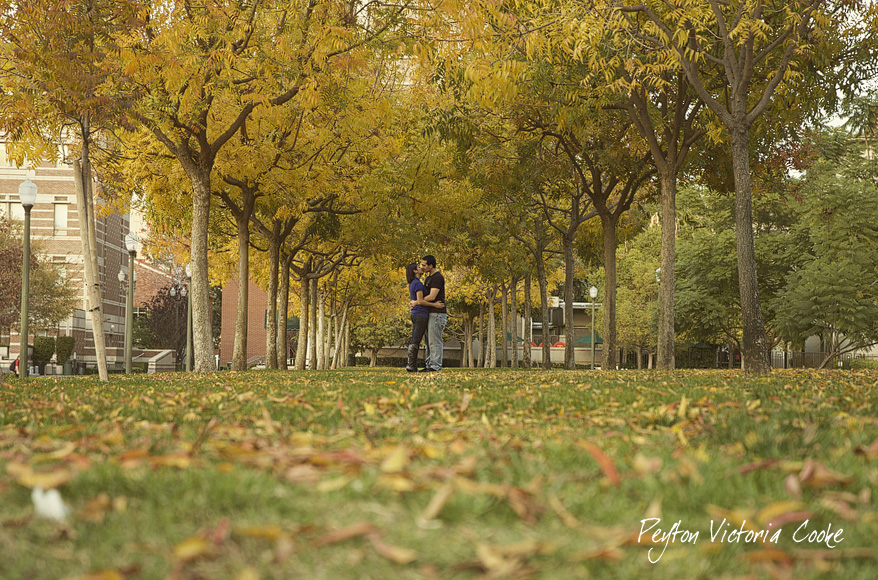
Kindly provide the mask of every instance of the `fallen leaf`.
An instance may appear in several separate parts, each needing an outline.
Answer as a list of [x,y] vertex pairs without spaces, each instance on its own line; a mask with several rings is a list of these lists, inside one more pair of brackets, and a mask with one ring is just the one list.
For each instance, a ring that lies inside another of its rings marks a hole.
[[371,522],[365,521],[361,521],[328,533],[314,542],[315,547],[319,547],[332,544],[368,534],[374,531],[375,527]]
[[549,505],[567,527],[575,529],[580,527],[579,521],[571,514],[567,510],[556,495],[553,493],[549,495]]
[[235,535],[258,539],[262,539],[266,540],[275,541],[285,533],[283,528],[278,525],[272,524],[271,525],[257,526],[247,526],[239,528],[235,528],[234,533]]
[[398,564],[404,565],[408,564],[417,559],[417,552],[411,549],[390,545],[384,542],[377,533],[371,533],[369,536],[370,541],[376,552],[380,555]]
[[342,489],[350,483],[351,479],[345,476],[335,478],[321,481],[316,486],[317,491],[326,493]]
[[617,486],[621,483],[621,479],[617,470],[612,460],[596,445],[588,441],[578,441],[580,446],[590,453],[597,462],[606,477],[610,480],[611,484]]
[[57,469],[50,471],[36,471],[29,465],[12,461],[7,464],[7,472],[20,484],[25,487],[33,489],[38,487],[46,489],[50,489],[59,487],[69,482],[73,477],[73,473],[69,470],[65,468]]
[[381,471],[385,473],[397,473],[402,471],[405,467],[408,461],[408,450],[405,445],[400,445],[394,447],[382,461],[380,467]]
[[175,546],[174,551],[174,555],[177,560],[184,562],[189,562],[194,560],[212,555],[212,548],[210,543],[203,536],[194,536],[184,540]]
[[826,487],[834,485],[848,485],[853,482],[852,478],[831,470],[821,463],[807,459],[803,468],[799,475],[799,480],[808,487]]
[[804,507],[803,503],[796,501],[782,501],[780,502],[775,502],[764,507],[756,514],[756,519],[760,524],[765,525],[786,513],[801,511]]
[[116,570],[111,570],[103,570],[82,576],[75,577],[73,580],[124,580],[124,576]]
[[436,518],[454,492],[454,486],[452,482],[449,481],[444,483],[434,495],[430,502],[420,516],[421,520],[426,521],[432,520]]
[[863,455],[867,459],[873,459],[878,458],[878,440],[875,440],[872,444],[867,447],[861,446],[857,446],[855,449],[855,453],[859,455]]
[[749,563],[774,562],[782,563],[786,565],[791,565],[793,561],[792,557],[786,552],[780,549],[774,548],[763,548],[765,549],[754,550],[746,552],[745,558]]

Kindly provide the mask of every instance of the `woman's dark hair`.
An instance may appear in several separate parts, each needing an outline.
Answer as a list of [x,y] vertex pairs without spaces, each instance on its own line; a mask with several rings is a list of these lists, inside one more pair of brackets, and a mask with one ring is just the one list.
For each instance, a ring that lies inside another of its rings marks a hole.
[[415,273],[420,264],[416,263],[412,263],[407,266],[405,271],[406,273],[406,282],[410,285],[415,278]]

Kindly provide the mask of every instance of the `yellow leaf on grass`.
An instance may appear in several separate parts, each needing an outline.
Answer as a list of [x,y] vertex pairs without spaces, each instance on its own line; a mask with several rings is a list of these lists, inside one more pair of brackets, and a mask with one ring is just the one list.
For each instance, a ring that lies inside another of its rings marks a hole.
[[802,502],[794,501],[783,501],[773,503],[761,509],[756,516],[756,520],[764,526],[769,522],[780,516],[788,513],[802,510],[806,506]]
[[377,408],[375,404],[368,403],[364,403],[364,410],[367,416],[373,416],[376,414],[376,410]]
[[380,466],[381,471],[385,473],[397,473],[402,471],[405,467],[408,461],[408,450],[405,446],[401,445],[393,448],[387,456],[385,457]]
[[344,475],[340,477],[321,481],[316,485],[316,489],[321,492],[330,492],[339,490],[345,487],[352,480]]
[[400,492],[413,491],[416,487],[414,482],[410,479],[402,475],[392,474],[386,474],[379,477],[376,483],[376,486],[382,488]]
[[237,535],[251,538],[275,541],[284,534],[284,529],[277,525],[266,525],[262,526],[248,526],[236,529],[234,533]]
[[35,472],[31,466],[14,461],[7,464],[7,473],[14,477],[17,482],[22,485],[29,488],[41,487],[45,489],[56,488],[70,481],[73,477],[73,473],[66,469],[60,469],[52,471],[40,472]]
[[78,576],[73,580],[124,580],[124,576],[116,570],[104,570],[82,576]]
[[58,450],[47,453],[34,455],[32,459],[32,463],[46,462],[61,459],[71,454],[76,448],[76,443],[72,442],[68,442]]
[[210,555],[211,551],[210,543],[204,538],[200,536],[195,536],[185,539],[174,547],[174,555],[177,560],[186,562],[198,559]]

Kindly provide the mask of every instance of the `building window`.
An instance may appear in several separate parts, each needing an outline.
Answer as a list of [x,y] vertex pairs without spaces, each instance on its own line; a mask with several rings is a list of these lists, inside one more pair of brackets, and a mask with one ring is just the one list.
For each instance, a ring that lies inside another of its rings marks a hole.
[[54,203],[54,235],[66,235],[66,231],[68,226],[68,205],[61,203]]

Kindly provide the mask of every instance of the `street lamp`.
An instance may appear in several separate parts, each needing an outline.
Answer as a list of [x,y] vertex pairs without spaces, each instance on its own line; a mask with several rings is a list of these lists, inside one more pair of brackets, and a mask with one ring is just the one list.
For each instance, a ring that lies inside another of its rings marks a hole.
[[135,275],[134,276],[135,264],[135,259],[137,250],[138,242],[136,235],[130,232],[125,237],[125,244],[129,255],[128,264],[128,273],[129,281],[127,295],[126,315],[125,338],[125,370],[126,374],[132,374],[133,325],[134,295]]
[[595,368],[594,362],[595,358],[595,300],[599,291],[595,286],[591,286],[589,292],[592,304],[591,337],[591,371]]
[[37,186],[27,177],[19,188],[19,198],[25,213],[23,249],[22,283],[21,306],[20,341],[19,376],[25,379],[29,374],[28,348],[29,322],[29,281],[30,259],[30,226],[31,210],[35,203],[37,194]]
[[[192,304],[191,290],[187,294],[187,336],[186,359],[186,371],[191,373],[192,367]],[[187,286],[191,287],[191,264],[187,264],[185,271],[187,279]]]

